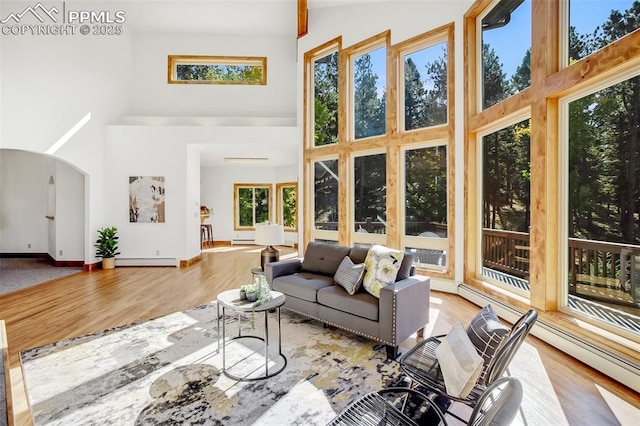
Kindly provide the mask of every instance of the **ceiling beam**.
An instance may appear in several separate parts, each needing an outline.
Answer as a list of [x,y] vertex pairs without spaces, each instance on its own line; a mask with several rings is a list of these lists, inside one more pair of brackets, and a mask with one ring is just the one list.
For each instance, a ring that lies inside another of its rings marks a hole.
[[308,0],[297,0],[297,30],[298,38],[300,38],[307,34],[308,30],[308,10],[307,6]]

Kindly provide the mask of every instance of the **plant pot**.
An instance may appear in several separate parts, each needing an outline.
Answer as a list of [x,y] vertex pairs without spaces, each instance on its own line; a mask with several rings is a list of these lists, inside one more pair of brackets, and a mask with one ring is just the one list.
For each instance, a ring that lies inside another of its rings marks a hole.
[[245,300],[247,299],[246,292],[244,290],[240,290],[240,300]]
[[246,293],[246,297],[249,303],[250,302],[255,302],[257,299],[257,292],[249,292],[251,293]]
[[111,257],[109,258],[103,258],[102,261],[102,269],[114,269],[115,267],[115,257]]

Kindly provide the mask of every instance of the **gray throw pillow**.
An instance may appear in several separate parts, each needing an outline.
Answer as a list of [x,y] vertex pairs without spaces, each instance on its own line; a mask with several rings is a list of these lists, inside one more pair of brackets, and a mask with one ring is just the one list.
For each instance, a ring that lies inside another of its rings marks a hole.
[[354,295],[358,290],[362,284],[365,270],[365,266],[363,263],[359,264],[354,264],[351,260],[349,256],[345,256],[338,268],[334,276],[334,282],[344,288],[350,295]]
[[471,321],[468,326],[466,331],[470,339],[474,345],[479,355],[483,357],[483,369],[478,382],[483,383],[491,360],[510,332],[510,328],[503,325],[490,304],[479,311]]

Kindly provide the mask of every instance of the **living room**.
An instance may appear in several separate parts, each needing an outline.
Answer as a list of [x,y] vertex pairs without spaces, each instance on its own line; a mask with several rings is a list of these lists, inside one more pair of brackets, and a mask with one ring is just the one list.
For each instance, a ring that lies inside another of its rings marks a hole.
[[[464,123],[468,123],[465,86],[468,54],[465,50],[466,27],[475,10],[488,7],[488,2],[459,1],[453,2],[423,1],[399,2],[309,1],[308,34],[296,39],[295,1],[262,1],[244,2],[141,2],[67,3],[68,9],[125,10],[124,32],[116,36],[63,36],[1,35],[0,44],[2,54],[0,110],[3,225],[0,253],[48,253],[55,261],[79,261],[88,266],[97,264],[93,246],[98,228],[116,225],[120,234],[120,265],[186,265],[200,259],[199,212],[201,203],[211,208],[215,241],[252,240],[252,232],[236,229],[234,215],[234,183],[276,184],[297,181],[299,190],[298,231],[286,239],[299,245],[299,254],[312,239],[370,243],[380,236],[357,234],[344,220],[335,234],[313,226],[310,164],[326,158],[351,161],[343,148],[309,150],[305,71],[309,63],[306,54],[341,36],[341,49],[354,51],[363,42],[384,33],[390,47],[451,25],[452,86],[449,123],[427,137],[448,142],[449,204],[449,236],[428,243],[447,253],[447,265],[426,265],[422,273],[432,276],[432,289],[460,294],[480,305],[505,293],[499,289],[486,294],[470,283],[482,275],[481,267],[469,260],[478,257],[477,207],[468,212],[470,183],[466,175],[475,173]],[[167,58],[168,54],[267,57],[267,85],[167,84]],[[558,221],[539,212],[556,208],[558,203],[532,173],[532,191],[547,203],[532,216],[531,233],[531,305],[557,313],[559,285],[552,282],[563,273],[544,265],[555,264],[561,245],[548,243],[558,230]],[[575,324],[567,327],[582,338],[570,341],[563,349],[584,361],[598,366],[630,387],[637,377],[637,336],[605,327],[605,332],[589,341],[593,328],[600,328],[588,322],[581,332]],[[128,183],[131,176],[163,176],[166,184],[166,222],[143,224],[128,221]],[[490,126],[497,115],[515,115],[534,108],[530,90],[471,120],[474,136]],[[627,36],[598,58],[617,52],[618,65],[604,66],[601,76],[590,77],[592,82],[637,69],[637,50]],[[387,199],[389,234],[384,243],[401,245],[397,221],[403,203],[395,194]],[[232,166],[224,163],[225,156],[269,158],[260,166]],[[517,293],[503,308],[508,321],[514,320],[510,306],[520,310],[530,302]],[[29,2],[1,2],[0,17],[23,11]],[[55,217],[47,220],[48,186],[53,176],[56,190]],[[561,347],[563,338],[546,329],[545,338]],[[384,151],[389,145],[373,142],[362,150]],[[607,348],[589,355],[583,344]],[[555,327],[567,324],[550,316],[545,319]],[[544,178],[554,181],[552,172]]]

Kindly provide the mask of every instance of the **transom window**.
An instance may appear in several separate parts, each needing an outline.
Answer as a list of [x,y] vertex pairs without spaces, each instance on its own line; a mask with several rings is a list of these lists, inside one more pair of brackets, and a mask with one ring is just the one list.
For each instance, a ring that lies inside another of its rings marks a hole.
[[168,84],[228,84],[251,85],[266,85],[267,69],[267,57],[204,56],[168,55]]

